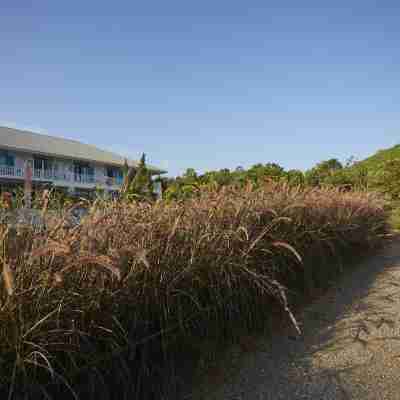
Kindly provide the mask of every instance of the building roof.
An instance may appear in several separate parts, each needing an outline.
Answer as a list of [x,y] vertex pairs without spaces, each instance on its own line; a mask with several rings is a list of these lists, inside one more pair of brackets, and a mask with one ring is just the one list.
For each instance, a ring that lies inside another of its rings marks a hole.
[[[23,130],[0,126],[0,147],[6,148],[13,150],[63,158],[85,161],[89,161],[104,164],[119,166],[123,166],[125,162],[126,158],[115,153],[103,150],[91,145],[86,144],[73,140],[30,132]],[[154,173],[166,173],[164,171],[152,166],[148,166],[149,170]],[[135,167],[138,165],[138,161],[127,159],[128,165]]]

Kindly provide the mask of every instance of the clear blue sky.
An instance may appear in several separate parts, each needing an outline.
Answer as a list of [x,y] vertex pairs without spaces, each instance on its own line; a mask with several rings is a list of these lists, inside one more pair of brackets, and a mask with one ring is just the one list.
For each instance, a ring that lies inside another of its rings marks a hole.
[[0,9],[0,124],[30,129],[80,140],[137,158],[143,150],[152,163],[168,169],[173,176],[191,166],[201,172],[209,169],[244,167],[260,162],[277,162],[286,168],[307,169],[320,160],[335,157],[343,160],[352,155],[360,159],[380,149],[400,142],[400,3],[396,1],[284,1],[237,1],[233,0],[173,1],[105,1],[3,0]]

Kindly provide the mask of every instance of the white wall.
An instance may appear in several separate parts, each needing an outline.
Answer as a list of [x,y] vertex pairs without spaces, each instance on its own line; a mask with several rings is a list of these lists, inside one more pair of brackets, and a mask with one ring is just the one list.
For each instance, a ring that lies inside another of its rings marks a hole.
[[106,180],[106,178],[105,174],[106,170],[104,166],[102,166],[96,165],[94,170],[95,174],[95,180],[96,182],[100,182],[103,184],[105,184]]

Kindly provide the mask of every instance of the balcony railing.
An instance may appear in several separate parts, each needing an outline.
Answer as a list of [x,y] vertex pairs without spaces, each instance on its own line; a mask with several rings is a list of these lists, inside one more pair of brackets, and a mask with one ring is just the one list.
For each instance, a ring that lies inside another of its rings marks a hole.
[[[113,178],[105,177],[97,180],[94,174],[85,174],[65,173],[58,170],[42,169],[34,169],[32,173],[32,180],[34,181],[38,180],[43,181],[53,181],[58,182],[62,181],[66,182],[86,184],[96,184],[112,186],[117,186],[122,185],[124,179],[119,177]],[[25,179],[25,168],[23,168],[0,165],[0,177]]]
[[95,179],[94,175],[86,174],[74,174],[74,180],[75,182],[84,183],[95,183]]
[[123,184],[123,178],[121,177],[107,177],[106,180],[106,184],[110,186],[118,186]]
[[67,181],[83,183],[94,183],[95,181],[94,175],[86,174],[64,174],[57,171],[51,170],[39,169],[35,169],[33,175],[33,179],[37,179],[55,181]]
[[14,177],[23,177],[24,175],[24,169],[11,166],[0,166],[0,176],[13,178]]
[[59,172],[53,170],[39,169],[35,169],[33,172],[33,179],[50,180],[64,180],[68,181],[70,180],[68,176],[64,174],[58,173]]

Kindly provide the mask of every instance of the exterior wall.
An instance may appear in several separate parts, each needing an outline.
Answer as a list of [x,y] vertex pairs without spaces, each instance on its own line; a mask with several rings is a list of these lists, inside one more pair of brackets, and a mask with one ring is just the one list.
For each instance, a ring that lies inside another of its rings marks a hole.
[[18,168],[24,168],[25,164],[25,162],[29,157],[29,155],[21,154],[16,154],[15,161],[15,166]]
[[105,166],[101,166],[97,165],[95,167],[95,180],[98,184],[103,185],[105,185],[106,181],[106,170]]

